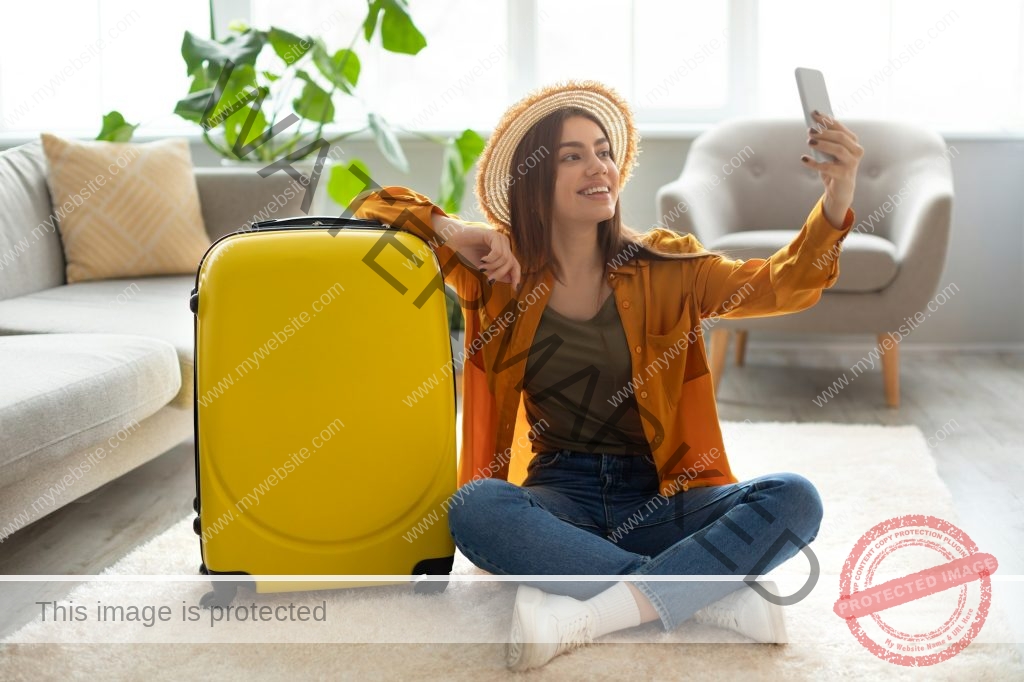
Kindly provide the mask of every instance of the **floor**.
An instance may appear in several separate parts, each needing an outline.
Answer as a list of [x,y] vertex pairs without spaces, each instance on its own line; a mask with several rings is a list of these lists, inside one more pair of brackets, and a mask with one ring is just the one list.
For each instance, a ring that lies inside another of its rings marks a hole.
[[[995,553],[1005,574],[1024,575],[1024,420],[1019,410],[1024,401],[1024,353],[980,353],[903,349],[901,380],[902,406],[896,410],[886,408],[880,372],[862,374],[820,407],[813,401],[844,371],[863,357],[866,350],[801,349],[762,347],[752,338],[745,367],[727,366],[718,394],[720,417],[725,420],[916,424],[930,441],[940,475],[952,492],[965,531],[982,547]],[[186,442],[147,464],[11,536],[0,548],[0,571],[4,574],[92,574],[102,571],[150,537],[155,536],[191,512],[194,493],[193,444]],[[0,604],[13,588],[38,592],[30,602],[58,599],[75,583],[61,583],[57,588],[0,582]],[[0,638],[36,616],[35,612],[0,612]],[[1018,641],[1024,641],[1024,614],[1014,614]]]

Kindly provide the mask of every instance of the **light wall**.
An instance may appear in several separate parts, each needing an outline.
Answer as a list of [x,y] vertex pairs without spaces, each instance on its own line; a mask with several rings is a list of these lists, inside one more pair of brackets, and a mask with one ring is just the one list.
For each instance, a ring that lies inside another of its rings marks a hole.
[[[942,306],[942,315],[933,315],[907,337],[905,347],[947,345],[992,348],[1024,348],[1024,140],[946,136],[946,143],[955,145],[959,153],[952,161],[955,187],[952,239],[940,287],[955,283],[957,294]],[[659,187],[679,176],[693,135],[652,134],[644,136],[638,166],[621,198],[625,223],[643,231],[658,222],[654,197]],[[433,198],[438,193],[441,147],[418,139],[402,140],[412,171],[406,176],[386,163],[371,140],[345,140],[341,150],[331,150],[338,158],[357,157],[369,164],[374,180],[382,185],[405,185]],[[751,337],[750,343],[864,344],[871,337],[826,337],[809,339],[805,336],[763,333]],[[198,139],[192,146],[194,164],[202,166],[219,165],[219,158]],[[482,220],[472,193],[473,181],[470,177],[460,216],[472,220]]]

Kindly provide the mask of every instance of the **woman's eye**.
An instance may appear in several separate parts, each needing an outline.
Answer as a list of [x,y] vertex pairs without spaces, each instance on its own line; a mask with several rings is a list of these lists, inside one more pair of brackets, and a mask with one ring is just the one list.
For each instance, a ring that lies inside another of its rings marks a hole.
[[[573,160],[580,157],[575,154],[569,154],[561,160],[566,161]],[[611,150],[604,150],[600,152],[599,151],[599,155],[607,155],[608,158],[611,158]]]

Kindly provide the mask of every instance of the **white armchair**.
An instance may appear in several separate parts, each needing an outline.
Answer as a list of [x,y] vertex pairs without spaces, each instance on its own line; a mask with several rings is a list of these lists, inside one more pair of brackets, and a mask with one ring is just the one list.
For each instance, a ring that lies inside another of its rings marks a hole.
[[[859,167],[854,205],[857,220],[840,253],[840,277],[813,308],[789,315],[717,321],[711,335],[711,367],[716,387],[722,376],[730,335],[737,335],[736,365],[743,366],[747,335],[751,330],[874,335],[880,347],[887,403],[894,408],[899,404],[898,338],[892,335],[907,319],[924,310],[936,292],[945,263],[951,224],[953,185],[948,148],[939,134],[904,122],[842,119],[866,150]],[[655,199],[663,225],[680,233],[693,233],[705,247],[721,250],[738,259],[766,258],[791,241],[824,190],[818,173],[802,165],[798,157],[807,151],[807,126],[799,120],[737,118],[724,122],[699,136],[690,148],[680,178],[660,188]],[[887,337],[892,339],[888,350],[881,344]]]

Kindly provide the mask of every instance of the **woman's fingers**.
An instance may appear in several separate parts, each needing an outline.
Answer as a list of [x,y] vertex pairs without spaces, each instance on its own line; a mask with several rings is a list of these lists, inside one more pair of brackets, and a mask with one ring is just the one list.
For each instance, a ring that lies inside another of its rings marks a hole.
[[817,145],[813,145],[820,151],[831,154],[841,161],[848,161],[852,154],[850,150],[846,145],[826,140],[819,139]]
[[519,263],[515,259],[508,236],[502,233],[492,230],[486,230],[482,232],[483,240],[479,247],[479,251],[485,251],[484,255],[476,257],[476,267],[491,281],[501,281],[516,284],[521,272]]
[[859,157],[863,155],[863,149],[858,143],[858,139],[855,133],[838,120],[817,113],[812,114],[821,127],[809,129],[811,139],[826,140],[838,143],[850,151],[853,156]]
[[836,160],[831,163],[824,164],[824,167],[842,167],[855,168],[864,154],[864,150],[859,144],[853,143],[844,144],[823,140],[819,140],[817,145],[813,145],[816,149],[834,156]]
[[826,130],[836,130],[844,132],[850,135],[855,142],[858,141],[856,134],[846,126],[836,119],[819,114],[813,114],[815,120],[819,120]]
[[817,147],[821,150],[830,153],[835,153],[831,150],[840,147],[853,155],[856,155],[863,150],[857,142],[847,133],[839,131],[825,131],[827,132],[817,133],[810,136],[810,141],[818,141]]
[[502,260],[502,262],[493,270],[489,274],[489,279],[492,279],[496,281],[511,282],[511,278],[507,276],[512,270],[514,266],[514,259],[509,257]]
[[489,234],[484,244],[487,251],[480,259],[479,269],[485,272],[494,268],[502,254],[500,239],[495,239],[495,235]]
[[508,237],[497,233],[490,236],[489,243],[491,250],[481,261],[480,269],[485,273],[489,280],[517,283],[521,268],[513,255]]

